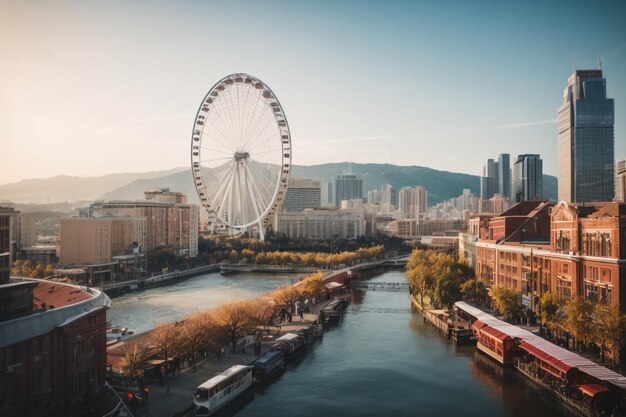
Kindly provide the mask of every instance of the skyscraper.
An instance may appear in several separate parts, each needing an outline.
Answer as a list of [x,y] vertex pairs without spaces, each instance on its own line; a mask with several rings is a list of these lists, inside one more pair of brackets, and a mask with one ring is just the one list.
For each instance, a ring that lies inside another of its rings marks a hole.
[[498,173],[498,189],[495,193],[501,195],[506,198],[511,198],[511,179],[510,154],[500,154],[498,158],[498,163],[497,167]]
[[615,186],[615,197],[616,201],[621,202],[626,202],[626,160],[621,160],[616,162],[616,169]]
[[542,167],[542,160],[538,154],[523,154],[518,156],[514,164],[513,175],[513,197],[515,204],[522,201],[543,200]]
[[483,176],[481,177],[480,188],[481,193],[480,198],[484,200],[489,199],[496,194],[498,194],[510,199],[511,193],[511,178],[510,155],[505,153],[499,155],[497,161],[493,159],[488,159],[486,164],[483,169]]
[[339,174],[335,180],[335,205],[340,206],[342,201],[345,200],[358,199],[363,198],[363,180],[354,174]]
[[614,194],[614,100],[606,97],[606,81],[601,70],[578,70],[569,77],[563,96],[563,103],[558,110],[558,158],[559,162],[558,181],[558,199],[568,202],[612,201]]
[[403,218],[412,219],[417,219],[426,216],[428,208],[428,193],[426,189],[420,185],[416,187],[405,187],[400,190],[398,194],[398,208]]

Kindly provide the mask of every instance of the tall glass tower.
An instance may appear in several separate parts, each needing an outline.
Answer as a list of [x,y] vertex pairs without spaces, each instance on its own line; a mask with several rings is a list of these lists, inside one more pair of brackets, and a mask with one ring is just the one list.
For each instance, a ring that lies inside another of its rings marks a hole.
[[614,100],[606,97],[606,81],[603,77],[602,70],[578,70],[568,78],[568,85],[563,94],[563,103],[558,110],[558,158],[559,162],[558,181],[558,199],[569,202],[611,201],[614,196]]
[[513,199],[516,204],[523,201],[543,200],[543,187],[542,178],[543,174],[542,165],[542,161],[539,154],[523,154],[518,156],[514,163],[513,176]]

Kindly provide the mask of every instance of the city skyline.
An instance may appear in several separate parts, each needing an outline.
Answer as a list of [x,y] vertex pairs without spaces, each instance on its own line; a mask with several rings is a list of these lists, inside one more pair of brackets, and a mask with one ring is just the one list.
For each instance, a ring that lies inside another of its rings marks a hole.
[[[587,8],[588,1],[567,4],[531,2],[511,7],[492,2],[479,6],[453,2],[442,5],[397,2],[393,8],[370,2],[366,8],[355,2],[307,4],[240,2],[227,7],[216,3],[158,4],[147,9],[142,2],[123,6],[62,2],[58,5],[2,2],[1,46],[9,58],[0,78],[0,145],[11,158],[0,169],[0,184],[64,174],[87,177],[111,173],[152,171],[188,165],[191,130],[198,104],[212,85],[226,74],[245,70],[262,78],[280,97],[293,134],[293,163],[300,165],[345,161],[427,166],[436,169],[477,174],[489,155],[541,153],[546,174],[557,175],[557,110],[572,69],[594,69],[600,56],[610,98],[615,99],[615,159],[626,157],[626,117],[621,105],[626,94],[626,39],[620,22],[626,8],[618,2],[602,2],[601,7]],[[586,31],[571,32],[576,22],[585,24]]]

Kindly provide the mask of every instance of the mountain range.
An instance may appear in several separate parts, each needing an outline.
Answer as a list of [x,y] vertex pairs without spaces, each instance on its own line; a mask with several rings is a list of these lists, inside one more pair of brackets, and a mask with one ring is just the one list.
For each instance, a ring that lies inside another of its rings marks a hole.
[[[175,168],[170,170],[141,173],[112,174],[98,177],[81,177],[59,176],[42,179],[30,179],[10,184],[0,185],[0,200],[7,200],[17,203],[34,203],[38,204],[85,200],[126,200],[143,199],[143,191],[166,188],[186,194],[190,203],[198,203],[196,191],[189,168]],[[342,162],[308,166],[293,165],[292,178],[302,179],[307,178],[330,182],[339,174],[350,172],[363,178],[365,192],[390,184],[398,190],[403,187],[422,185],[429,191],[429,204],[434,204],[460,195],[465,188],[470,189],[474,194],[479,195],[480,176],[438,170],[419,166],[399,166],[388,164],[362,164]],[[557,180],[555,176],[543,175],[544,199],[557,200]]]

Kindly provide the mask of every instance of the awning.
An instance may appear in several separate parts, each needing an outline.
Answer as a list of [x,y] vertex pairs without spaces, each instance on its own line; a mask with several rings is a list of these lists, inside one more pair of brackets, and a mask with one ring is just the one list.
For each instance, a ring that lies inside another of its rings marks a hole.
[[487,326],[487,324],[479,320],[477,320],[471,325],[471,329],[475,332],[479,332],[478,331],[486,326]]
[[488,325],[486,325],[480,329],[480,332],[482,332],[494,337],[495,338],[503,342],[507,340],[513,340],[513,338],[507,334],[495,328]]
[[587,395],[592,398],[601,393],[606,392],[610,392],[606,387],[596,384],[586,384],[578,386],[578,389],[583,393]]
[[555,368],[562,373],[567,374],[571,370],[576,368],[552,356],[540,349],[529,343],[525,341],[518,346],[530,354],[543,361]]

